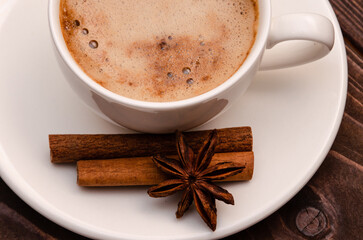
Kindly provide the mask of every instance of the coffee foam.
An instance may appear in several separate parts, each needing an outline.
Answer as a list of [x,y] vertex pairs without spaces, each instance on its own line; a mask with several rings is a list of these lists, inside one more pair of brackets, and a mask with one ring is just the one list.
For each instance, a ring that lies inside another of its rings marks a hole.
[[140,0],[136,1],[116,0],[99,1],[83,0],[61,0],[60,19],[64,38],[68,48],[75,60],[80,66],[91,78],[104,87],[120,95],[144,101],[174,101],[188,98],[202,94],[218,86],[235,73],[246,58],[255,39],[257,20],[257,12],[254,0],[185,0],[181,1],[173,0]]

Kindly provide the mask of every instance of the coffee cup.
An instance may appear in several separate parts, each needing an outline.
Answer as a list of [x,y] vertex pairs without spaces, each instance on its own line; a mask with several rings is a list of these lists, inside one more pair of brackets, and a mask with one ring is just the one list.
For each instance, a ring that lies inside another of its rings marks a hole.
[[[311,13],[298,13],[284,15],[271,19],[271,5],[270,0],[258,0],[258,27],[253,46],[244,62],[235,73],[224,82],[216,87],[200,95],[177,101],[160,102],[142,101],[123,96],[110,91],[91,79],[81,68],[74,59],[68,49],[62,34],[60,19],[60,0],[49,0],[49,6],[48,11],[50,30],[59,65],[71,87],[87,106],[103,118],[119,125],[136,131],[154,133],[165,133],[177,130],[187,130],[200,125],[212,119],[226,111],[247,89],[257,71],[274,69],[295,66],[314,61],[328,54],[334,45],[334,31],[332,23],[326,17]],[[281,54],[277,55],[273,53],[275,47],[282,48],[287,48],[285,55]],[[295,44],[296,40],[300,40],[299,44]],[[295,42],[291,46],[289,42]]]

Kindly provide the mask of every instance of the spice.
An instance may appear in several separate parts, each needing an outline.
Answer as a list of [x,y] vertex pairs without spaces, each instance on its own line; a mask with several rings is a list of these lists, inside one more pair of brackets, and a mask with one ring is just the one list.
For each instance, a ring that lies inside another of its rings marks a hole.
[[[63,134],[55,135],[53,134],[49,136],[49,143],[51,159],[52,163],[63,163],[74,162],[81,160],[123,158],[152,156],[156,153],[167,155],[176,155],[175,142],[175,134],[84,134]],[[251,127],[237,127],[233,128],[217,129],[220,142],[214,151],[219,153],[252,151],[252,144],[253,140]],[[190,146],[196,151],[202,146],[204,140],[211,131],[209,130],[186,132],[185,136]]]
[[[147,157],[140,157],[126,158],[110,159],[88,160],[81,160],[77,161],[77,182],[79,186],[92,187],[123,186],[136,186],[155,185],[171,177],[158,168],[153,162],[151,156]],[[224,181],[247,181],[252,179],[254,166],[254,155],[252,151],[247,152],[239,152],[217,153],[212,157],[211,166],[222,162],[229,161],[245,165],[245,169],[240,173],[233,176],[221,180],[217,180],[217,182]],[[167,157],[175,158],[178,156],[173,155]]]
[[159,184],[148,189],[148,194],[152,197],[165,197],[173,194],[179,191],[184,191],[176,213],[177,218],[181,218],[189,208],[193,201],[199,214],[205,222],[213,231],[216,229],[217,219],[215,199],[221,200],[228,204],[234,204],[233,196],[226,190],[212,183],[212,181],[224,179],[237,174],[243,171],[246,166],[233,162],[222,162],[209,167],[211,160],[218,142],[217,130],[212,130],[197,154],[195,154],[190,146],[186,142],[182,133],[177,132],[177,150],[179,159],[168,158],[160,155],[153,157],[154,163],[164,172],[174,177],[164,181]]

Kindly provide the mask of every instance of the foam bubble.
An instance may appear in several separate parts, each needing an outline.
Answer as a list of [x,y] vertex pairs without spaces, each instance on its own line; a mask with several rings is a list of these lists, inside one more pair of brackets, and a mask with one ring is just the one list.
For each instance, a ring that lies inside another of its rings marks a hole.
[[74,23],[75,28],[76,27],[80,26],[80,21],[79,20],[75,20]]
[[89,46],[93,49],[94,49],[98,48],[98,42],[96,40],[92,40],[89,42]]
[[188,78],[190,79],[187,79],[186,83],[189,85],[191,85],[195,82],[194,81],[192,78]]
[[186,75],[190,74],[191,70],[189,67],[184,67],[182,70],[183,74],[187,74]]
[[165,41],[161,41],[159,44],[159,46],[161,50],[165,50],[167,47],[167,43]]

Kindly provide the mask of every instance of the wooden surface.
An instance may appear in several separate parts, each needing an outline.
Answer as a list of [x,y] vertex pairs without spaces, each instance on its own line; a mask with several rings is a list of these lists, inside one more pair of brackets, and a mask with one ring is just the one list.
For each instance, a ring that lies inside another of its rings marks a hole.
[[[340,239],[348,240],[363,239],[363,110],[362,106],[363,100],[362,58],[363,40],[363,29],[362,22],[363,4],[362,0],[330,0],[338,17],[345,37],[349,68],[349,82],[346,108],[341,126],[337,137],[329,153],[321,167],[305,187],[288,203],[268,218],[246,230],[224,239],[226,240],[255,239]],[[0,178],[0,239],[86,239],[67,230],[51,222],[28,206],[8,188]]]

